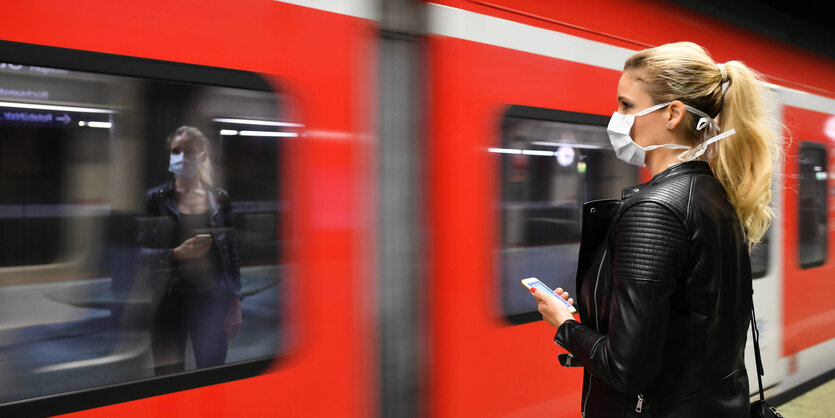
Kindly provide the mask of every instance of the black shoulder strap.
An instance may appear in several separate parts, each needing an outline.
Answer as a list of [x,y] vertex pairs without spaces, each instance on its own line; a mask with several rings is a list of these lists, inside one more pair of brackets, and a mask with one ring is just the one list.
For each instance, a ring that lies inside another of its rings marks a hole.
[[762,383],[762,377],[764,373],[758,341],[759,335],[756,324],[756,318],[754,308],[753,293],[752,289],[752,308],[751,315],[752,333],[755,357],[756,362],[758,386],[759,386],[759,392],[760,400],[764,400],[764,393]]

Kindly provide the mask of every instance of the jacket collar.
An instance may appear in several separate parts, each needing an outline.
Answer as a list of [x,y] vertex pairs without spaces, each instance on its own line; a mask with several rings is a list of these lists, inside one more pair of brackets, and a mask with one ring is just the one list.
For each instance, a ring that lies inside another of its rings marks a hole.
[[[174,193],[175,187],[175,180],[173,179],[160,186],[159,191],[163,198],[162,200],[167,209],[179,217],[180,213],[176,202],[176,198]],[[203,186],[207,193],[211,215],[213,216],[218,212],[220,207],[218,195],[218,189],[212,185],[201,181]]]
[[668,178],[683,174],[705,174],[713,176],[713,174],[708,163],[703,161],[689,161],[676,164],[657,174],[648,182],[622,189],[622,199],[626,199],[646,188],[651,187]]

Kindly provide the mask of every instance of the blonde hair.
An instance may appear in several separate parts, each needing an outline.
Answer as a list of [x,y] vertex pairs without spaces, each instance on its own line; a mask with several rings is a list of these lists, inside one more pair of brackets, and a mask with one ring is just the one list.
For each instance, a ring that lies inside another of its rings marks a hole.
[[180,136],[185,136],[197,142],[203,151],[207,153],[206,160],[200,163],[200,179],[205,183],[212,185],[213,183],[213,173],[212,164],[209,155],[209,140],[198,128],[185,125],[178,128],[168,136],[167,143],[170,150],[171,141]]
[[[722,132],[734,128],[737,134],[710,145],[706,154],[714,175],[723,186],[747,235],[749,250],[763,238],[774,215],[770,205],[772,170],[780,153],[773,132],[776,122],[772,120],[760,75],[739,61],[730,61],[721,66],[714,63],[707,51],[698,45],[689,42],[667,44],[637,52],[626,61],[624,71],[638,71],[648,86],[649,95],[658,103],[678,100],[704,112],[717,119]],[[706,140],[704,132],[696,129],[699,116],[686,111],[686,129],[695,147]]]

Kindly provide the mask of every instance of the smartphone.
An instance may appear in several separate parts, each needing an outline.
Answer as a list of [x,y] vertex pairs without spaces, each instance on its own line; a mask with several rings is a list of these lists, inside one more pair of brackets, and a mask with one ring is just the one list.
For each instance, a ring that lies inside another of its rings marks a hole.
[[567,305],[571,313],[576,313],[576,309],[565,300],[559,296],[552,290],[535,277],[523,279],[521,281],[522,285],[526,287],[529,291],[532,288],[549,293],[554,296],[566,305]]
[[211,234],[198,234],[195,236],[194,243],[196,244],[200,244],[206,241],[207,240],[212,238]]

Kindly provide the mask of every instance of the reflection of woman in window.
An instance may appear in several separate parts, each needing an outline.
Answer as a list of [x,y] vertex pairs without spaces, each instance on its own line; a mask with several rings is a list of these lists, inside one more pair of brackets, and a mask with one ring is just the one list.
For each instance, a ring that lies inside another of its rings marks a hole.
[[195,127],[182,126],[169,136],[170,163],[169,170],[175,175],[173,180],[148,190],[144,198],[143,215],[138,234],[142,267],[148,272],[153,288],[152,305],[151,336],[155,375],[183,371],[185,366],[184,358],[187,338],[191,339],[197,368],[224,364],[229,343],[241,324],[241,287],[238,255],[230,199],[226,192],[212,185],[210,161],[208,157],[208,139]]
[[581,246],[593,246],[579,262],[585,269],[578,274],[580,324],[555,297],[535,292],[543,318],[558,330],[554,340],[585,367],[581,408],[586,418],[632,416],[655,417],[749,417],[749,387],[744,357],[752,300],[752,282],[749,250],[762,238],[770,222],[770,182],[775,143],[756,74],[738,60],[717,65],[700,46],[690,43],[673,43],[641,51],[628,58],[617,88],[618,107],[607,129],[617,157],[627,162],[648,168],[652,181],[625,189],[621,201],[589,202],[583,211],[589,222],[603,234],[587,234],[585,221]]

